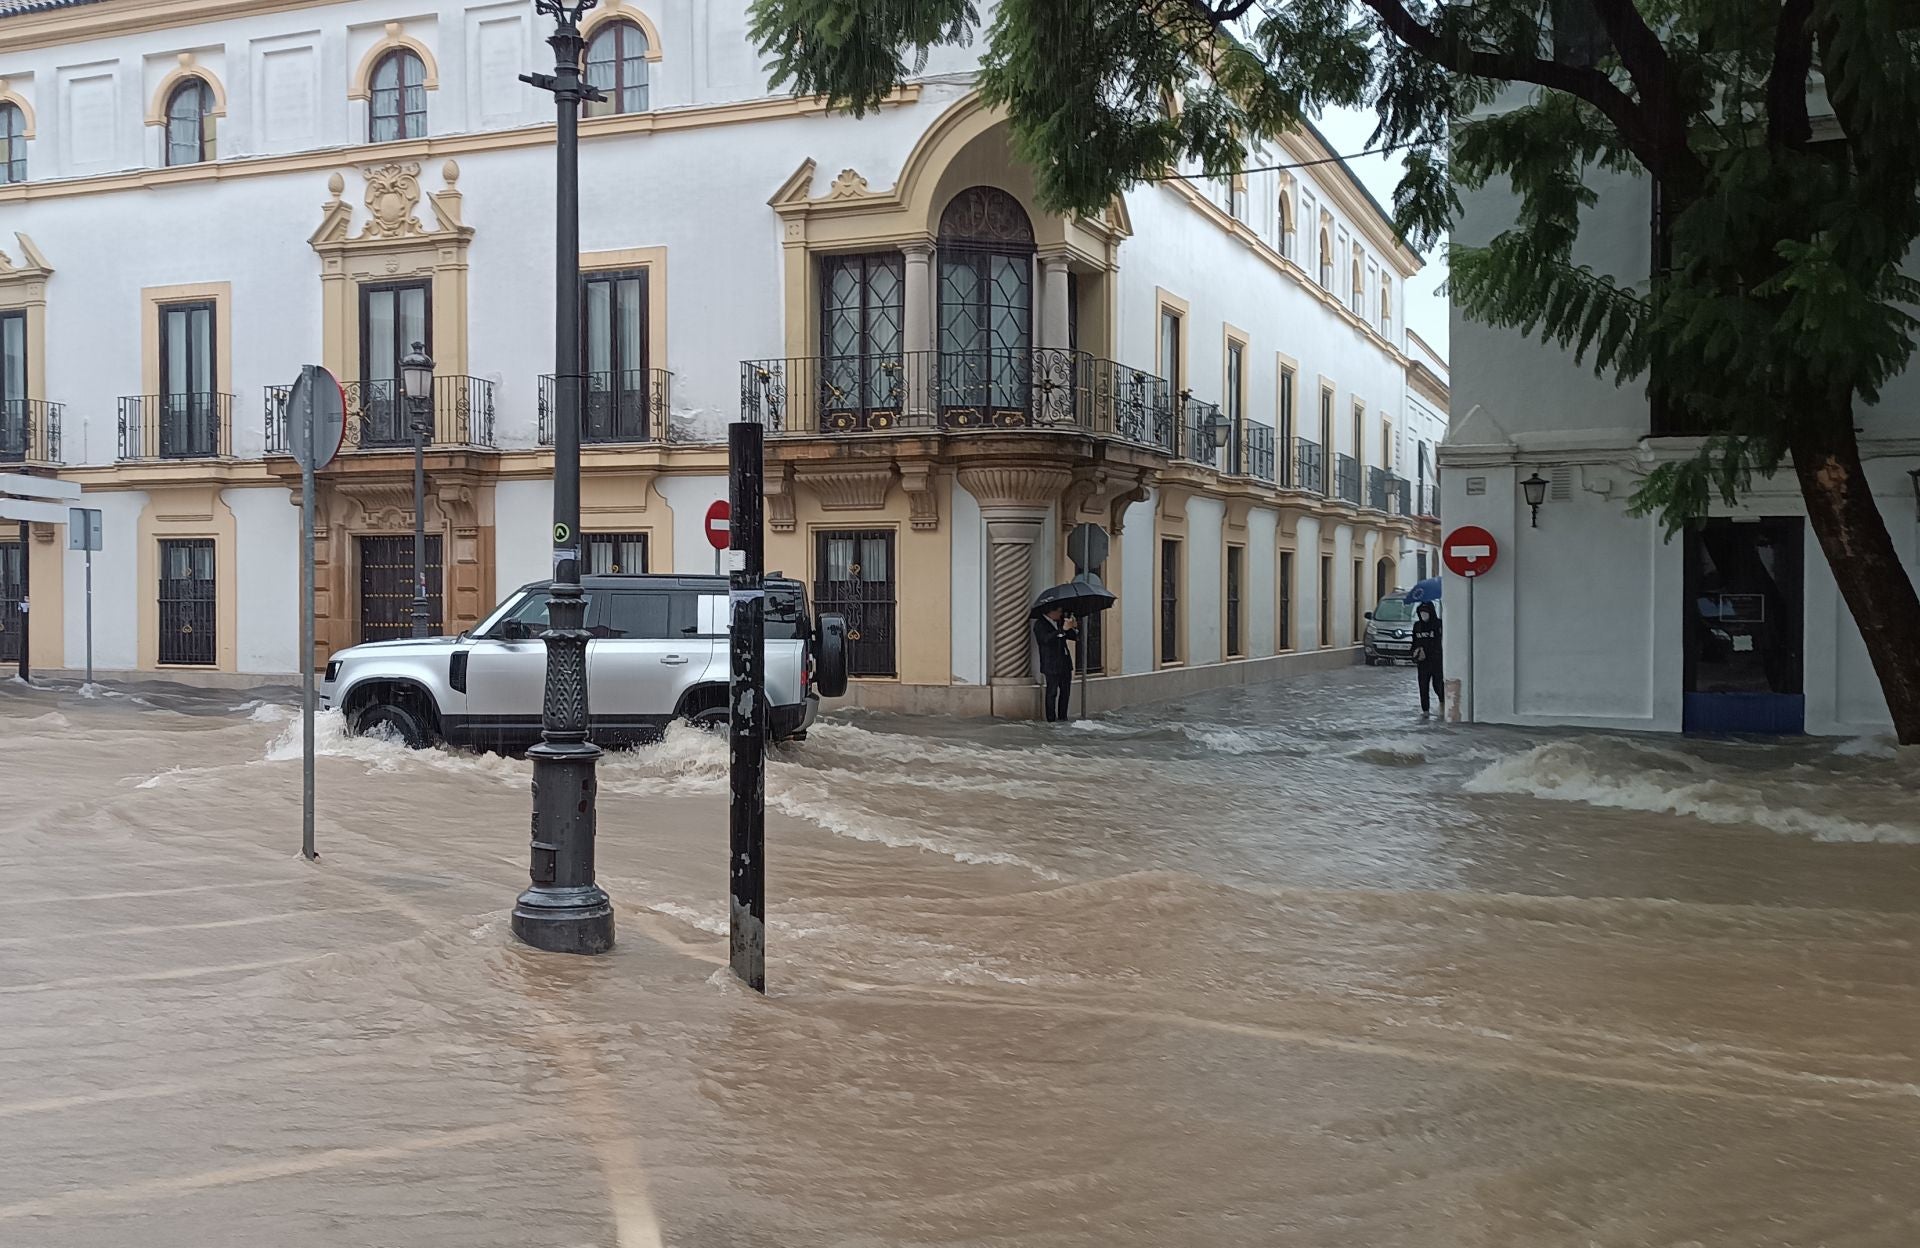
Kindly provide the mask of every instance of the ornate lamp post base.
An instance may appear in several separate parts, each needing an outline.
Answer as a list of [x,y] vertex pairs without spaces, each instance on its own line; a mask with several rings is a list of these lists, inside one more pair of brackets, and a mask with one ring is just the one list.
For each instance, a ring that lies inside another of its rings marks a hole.
[[595,764],[603,752],[589,742],[542,742],[527,751],[534,764],[531,886],[518,896],[511,920],[512,930],[521,940],[544,951],[583,954],[601,954],[613,948],[616,927],[609,895],[593,881],[594,811],[593,793]]

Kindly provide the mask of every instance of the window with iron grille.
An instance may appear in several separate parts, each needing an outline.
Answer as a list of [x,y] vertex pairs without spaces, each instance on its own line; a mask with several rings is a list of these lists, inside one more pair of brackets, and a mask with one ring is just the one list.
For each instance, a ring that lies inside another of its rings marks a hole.
[[165,665],[212,666],[217,662],[215,543],[213,538],[161,539],[159,541],[158,629],[158,663]]
[[[410,637],[414,591],[413,536],[411,535],[360,537],[360,639],[364,642]],[[429,627],[432,636],[442,633],[442,548],[440,535],[427,535],[423,548],[423,557]]]
[[17,540],[0,542],[0,663],[18,663],[22,641],[22,623],[19,611],[19,604],[24,594],[21,545]]
[[1278,586],[1277,649],[1281,651],[1291,650],[1293,646],[1292,624],[1294,556],[1293,552],[1284,551],[1279,553]]
[[1242,593],[1245,547],[1229,546],[1226,551],[1226,618],[1225,625],[1226,653],[1229,658],[1244,657],[1243,597]]
[[410,49],[395,49],[381,58],[371,75],[370,140],[376,142],[423,138],[426,133],[426,95],[424,62]]
[[643,532],[622,533],[588,533],[583,535],[585,545],[586,575],[602,575],[640,574],[648,571],[648,535]]
[[897,592],[895,549],[896,534],[891,530],[823,531],[816,534],[815,599],[819,612],[843,615],[847,623],[848,672],[852,676],[889,677],[897,674],[895,631]]
[[599,88],[607,98],[585,103],[586,115],[590,117],[645,112],[650,108],[649,47],[645,32],[635,23],[624,19],[604,24],[596,31],[587,48],[585,77],[588,85]]
[[885,426],[903,407],[904,257],[898,252],[823,257],[821,275],[821,344],[820,415],[823,428],[838,431]]
[[22,460],[28,452],[30,439],[26,367],[26,315],[24,311],[0,312],[0,462]]
[[1161,663],[1166,664],[1179,663],[1181,654],[1179,630],[1180,608],[1179,593],[1180,541],[1163,539],[1161,545],[1160,608],[1161,630]]
[[[1093,610],[1078,622],[1082,640],[1075,649],[1084,648],[1086,669],[1090,673],[1100,673],[1104,671],[1104,623],[1106,612]],[[1104,578],[1104,564],[1090,569],[1096,577]],[[1075,664],[1077,669],[1080,662],[1080,656],[1076,651]]]
[[18,183],[27,181],[27,162],[25,117],[21,109],[13,103],[0,103],[0,183]]
[[1326,648],[1332,645],[1332,608],[1331,599],[1333,587],[1333,560],[1331,556],[1322,556],[1320,566],[1318,612],[1318,645]]
[[1327,470],[1323,474],[1322,489],[1331,496],[1336,488],[1332,469],[1335,450],[1334,438],[1334,390],[1329,387],[1323,387],[1320,396],[1320,422],[1321,434],[1320,445],[1323,450]]
[[1352,570],[1349,636],[1349,643],[1357,642],[1361,638],[1365,573],[1364,561],[1354,560]]

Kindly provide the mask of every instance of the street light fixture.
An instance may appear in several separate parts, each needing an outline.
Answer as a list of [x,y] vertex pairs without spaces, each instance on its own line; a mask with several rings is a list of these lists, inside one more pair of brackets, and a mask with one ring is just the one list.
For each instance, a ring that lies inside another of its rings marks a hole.
[[582,81],[580,19],[598,0],[536,0],[536,13],[553,15],[557,27],[548,42],[555,55],[555,73],[522,75],[522,80],[553,94],[556,104],[556,334],[552,575],[545,634],[546,668],[541,741],[527,752],[534,764],[530,886],[519,895],[510,921],[516,937],[549,953],[601,954],[613,949],[614,919],[610,898],[595,881],[596,764],[602,752],[589,741],[586,606],[580,580],[580,422],[583,383],[580,337],[578,119],[581,102],[605,97]]
[[416,341],[400,363],[402,393],[408,409],[414,456],[414,593],[411,610],[411,637],[424,638],[429,635],[429,607],[425,572],[424,487],[424,448],[432,433],[432,401],[434,361],[425,351],[424,343]]
[[1915,498],[1916,520],[1920,522],[1920,468],[1915,468],[1908,471]]
[[1531,527],[1538,527],[1538,510],[1545,501],[1549,482],[1534,471],[1531,476],[1520,483],[1527,504],[1531,510]]

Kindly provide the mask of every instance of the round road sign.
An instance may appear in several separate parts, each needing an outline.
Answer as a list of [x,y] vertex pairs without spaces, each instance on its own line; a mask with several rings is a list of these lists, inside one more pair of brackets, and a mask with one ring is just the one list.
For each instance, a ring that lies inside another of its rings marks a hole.
[[730,524],[730,503],[726,500],[715,500],[707,510],[705,520],[705,531],[710,545],[717,550],[726,550],[731,543]]
[[1477,577],[1491,570],[1497,560],[1498,544],[1493,535],[1484,528],[1469,525],[1458,528],[1447,534],[1442,543],[1441,556],[1447,569],[1457,575],[1467,578]]

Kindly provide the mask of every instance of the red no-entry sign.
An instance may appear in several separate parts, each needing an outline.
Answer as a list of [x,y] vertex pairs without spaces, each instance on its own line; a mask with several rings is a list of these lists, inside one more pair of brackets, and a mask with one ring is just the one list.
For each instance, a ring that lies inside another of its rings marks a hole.
[[1442,543],[1441,556],[1446,568],[1458,576],[1472,578],[1485,574],[1495,565],[1498,553],[1498,543],[1490,532],[1480,526],[1462,526],[1447,534]]
[[730,503],[726,500],[715,500],[707,510],[705,520],[705,531],[710,544],[715,550],[724,550],[728,548],[731,540],[730,527]]

